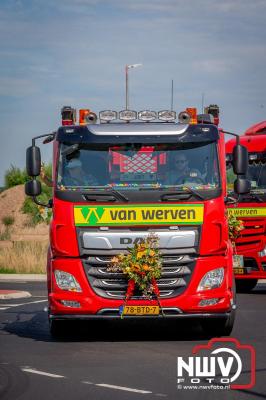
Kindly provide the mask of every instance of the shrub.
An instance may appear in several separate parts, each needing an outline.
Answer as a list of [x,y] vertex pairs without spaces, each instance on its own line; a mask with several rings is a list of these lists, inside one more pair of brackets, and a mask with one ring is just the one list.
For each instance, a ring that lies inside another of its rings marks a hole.
[[14,224],[15,220],[13,216],[4,216],[2,219],[2,223],[7,227],[8,227]]
[[6,171],[5,176],[5,187],[6,189],[19,185],[23,184],[29,179],[28,177],[25,169],[23,170],[13,165],[11,165],[9,169]]

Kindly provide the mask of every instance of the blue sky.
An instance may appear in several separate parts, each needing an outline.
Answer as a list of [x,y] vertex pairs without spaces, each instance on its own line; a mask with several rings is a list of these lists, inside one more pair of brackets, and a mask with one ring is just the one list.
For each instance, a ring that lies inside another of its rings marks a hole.
[[[97,112],[108,108],[119,110],[124,108],[125,100],[124,68],[126,64],[143,63],[142,67],[130,71],[130,106],[136,110],[147,109],[159,110],[170,107],[170,95],[171,79],[174,79],[174,109],[179,112],[188,106],[201,107],[201,95],[205,93],[205,104],[218,103],[221,109],[221,127],[240,133],[254,123],[266,119],[266,0],[258,0],[133,0],[0,0],[0,108],[2,141],[0,163],[0,186],[3,182],[4,171],[12,164],[21,167],[25,165],[25,148],[29,145],[32,136],[46,133],[56,129],[60,123],[60,110],[63,105],[71,105],[77,108],[90,108]],[[51,148],[47,145],[43,150],[43,158],[47,161],[51,160]]]

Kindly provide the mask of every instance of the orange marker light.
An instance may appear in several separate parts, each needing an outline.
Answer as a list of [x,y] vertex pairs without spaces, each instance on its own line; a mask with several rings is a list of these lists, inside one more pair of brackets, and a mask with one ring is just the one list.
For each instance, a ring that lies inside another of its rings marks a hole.
[[191,116],[191,119],[189,123],[192,124],[197,124],[197,108],[186,108],[186,112]]
[[79,123],[80,125],[84,125],[93,124],[97,122],[97,116],[95,113],[88,109],[83,109],[79,110]]
[[79,123],[80,125],[84,125],[87,124],[86,117],[90,114],[90,110],[88,109],[80,109],[79,112]]

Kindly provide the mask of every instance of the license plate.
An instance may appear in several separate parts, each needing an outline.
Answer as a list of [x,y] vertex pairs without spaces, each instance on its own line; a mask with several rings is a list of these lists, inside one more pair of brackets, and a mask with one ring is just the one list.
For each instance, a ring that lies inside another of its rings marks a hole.
[[159,315],[159,306],[125,306],[123,310],[123,315]]
[[235,272],[235,269],[242,269],[243,271],[242,273],[244,273],[243,267],[244,267],[244,257],[241,255],[234,255],[233,258],[233,267]]
[[237,274],[244,274],[244,268],[234,268],[234,273]]

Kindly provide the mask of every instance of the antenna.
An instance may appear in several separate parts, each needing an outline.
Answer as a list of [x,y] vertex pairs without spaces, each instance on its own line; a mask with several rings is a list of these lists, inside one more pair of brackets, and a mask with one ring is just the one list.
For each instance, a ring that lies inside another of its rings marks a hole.
[[174,82],[172,78],[171,85],[171,111],[173,111],[173,92]]
[[204,114],[204,101],[205,95],[203,91],[202,96],[202,105],[201,103],[202,107],[202,114]]

